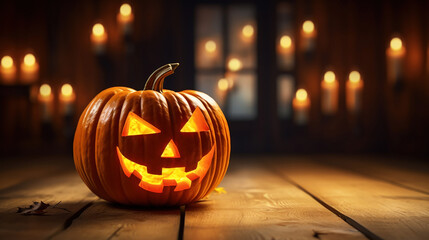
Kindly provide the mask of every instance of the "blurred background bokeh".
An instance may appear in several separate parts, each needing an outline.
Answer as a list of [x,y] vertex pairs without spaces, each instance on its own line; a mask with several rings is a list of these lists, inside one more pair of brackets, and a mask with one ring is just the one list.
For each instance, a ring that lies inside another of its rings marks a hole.
[[429,149],[429,2],[416,0],[402,1],[307,0],[227,1],[166,0],[160,1],[136,0],[12,1],[1,0],[0,5],[0,102],[1,110],[0,125],[1,137],[0,152],[1,156],[60,154],[71,154],[74,130],[80,114],[92,98],[103,89],[113,86],[126,86],[141,90],[147,78],[155,69],[167,63],[177,62],[181,64],[174,74],[166,79],[165,88],[174,90],[195,89],[205,92],[214,98],[223,109],[230,125],[233,154],[272,153],[323,153],[407,155],[427,157]]

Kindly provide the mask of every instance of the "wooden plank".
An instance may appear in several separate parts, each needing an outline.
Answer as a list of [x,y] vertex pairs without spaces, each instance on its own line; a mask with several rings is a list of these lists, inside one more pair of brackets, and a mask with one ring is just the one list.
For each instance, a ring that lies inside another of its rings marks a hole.
[[281,171],[282,174],[313,195],[317,199],[331,207],[333,211],[337,211],[342,214],[354,225],[362,230],[367,232],[372,238],[397,239],[426,239],[429,235],[429,197],[425,194],[397,186],[386,182],[375,180],[354,172],[340,169],[301,159],[297,159],[296,161],[279,163],[273,165],[276,171]]
[[345,168],[349,170],[356,171],[374,178],[386,181],[407,188],[424,193],[429,195],[429,166],[427,163],[417,159],[397,159],[382,157],[363,156],[349,157],[326,156],[321,159],[327,163]]
[[57,171],[67,166],[71,170],[71,165],[73,161],[71,158],[66,158],[62,157],[58,159],[58,158],[41,159],[39,158],[31,159],[31,161],[26,158],[18,157],[20,158],[10,158],[0,162],[0,191],[13,187],[13,186],[25,183],[27,181],[31,181],[40,177],[53,174]]
[[315,201],[305,193],[273,173],[264,169],[262,164],[254,165],[242,160],[242,165],[238,164],[234,167],[230,167],[226,176],[221,184],[226,190],[227,194],[212,193],[207,200],[187,206],[185,217],[184,239],[309,239],[316,237],[320,239],[366,239],[362,234]]
[[180,221],[180,212],[179,208],[156,209],[148,209],[127,207],[114,205],[102,200],[99,200],[82,213],[78,218],[74,220],[72,225],[67,229],[54,237],[53,239],[63,240],[72,239],[178,239]]
[[[95,195],[91,193],[74,170],[64,170],[50,175],[48,174],[44,177],[37,177],[31,181],[27,181],[23,184],[16,185],[15,187],[6,189],[0,191],[0,239],[44,239],[62,230],[65,224],[72,219],[75,214],[89,203],[97,199]],[[17,214],[17,207],[27,207],[34,201],[42,201],[51,205],[61,202],[58,206],[67,209],[68,211],[50,208],[44,216],[37,216],[33,215],[29,216]],[[37,166],[33,165],[36,172],[40,170]]]

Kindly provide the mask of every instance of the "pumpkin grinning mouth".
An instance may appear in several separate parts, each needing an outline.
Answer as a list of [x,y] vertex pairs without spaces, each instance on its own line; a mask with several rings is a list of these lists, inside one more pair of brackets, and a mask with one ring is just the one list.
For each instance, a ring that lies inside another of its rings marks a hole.
[[138,164],[126,158],[117,147],[117,154],[124,173],[128,178],[133,174],[140,179],[139,187],[151,192],[158,193],[162,193],[164,186],[176,186],[174,191],[182,191],[190,188],[193,181],[199,178],[199,183],[204,178],[211,164],[214,153],[215,145],[213,145],[210,151],[200,159],[195,169],[190,171],[186,172],[184,167],[166,168],[162,168],[162,175],[148,173],[146,166]]

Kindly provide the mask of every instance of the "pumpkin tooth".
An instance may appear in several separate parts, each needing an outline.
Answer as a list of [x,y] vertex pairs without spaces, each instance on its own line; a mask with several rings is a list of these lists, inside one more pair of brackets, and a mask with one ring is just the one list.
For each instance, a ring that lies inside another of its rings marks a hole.
[[148,191],[158,193],[162,193],[164,185],[161,183],[157,184],[153,184],[148,182],[146,182],[143,180],[141,180],[139,184],[139,188],[140,187]]
[[183,177],[185,178],[181,178],[178,182],[175,183],[177,184],[175,189],[173,190],[176,191],[180,191],[188,189],[191,187],[192,181],[186,177]]
[[128,159],[120,152],[119,147],[117,147],[117,153],[119,160],[120,158],[120,163],[124,172],[124,174],[128,177],[130,177],[133,172],[134,172],[135,168],[135,163]]

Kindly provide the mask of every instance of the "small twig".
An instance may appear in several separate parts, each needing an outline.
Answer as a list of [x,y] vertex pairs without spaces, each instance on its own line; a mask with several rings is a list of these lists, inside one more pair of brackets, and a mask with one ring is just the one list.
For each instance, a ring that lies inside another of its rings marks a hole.
[[72,212],[71,211],[65,208],[60,207],[56,207],[63,201],[59,201],[58,203],[51,207],[54,208],[61,209],[68,212]]

